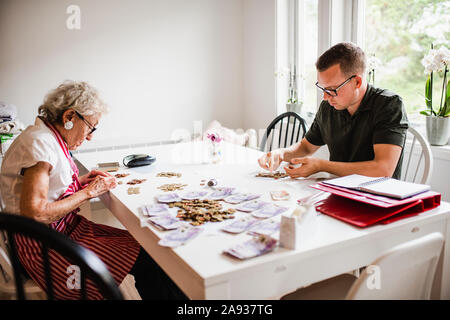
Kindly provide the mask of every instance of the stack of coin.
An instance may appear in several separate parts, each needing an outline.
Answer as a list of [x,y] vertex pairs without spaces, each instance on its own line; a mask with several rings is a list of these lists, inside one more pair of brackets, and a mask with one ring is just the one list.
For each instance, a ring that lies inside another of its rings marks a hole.
[[288,174],[280,172],[277,171],[277,172],[268,173],[264,172],[259,173],[255,176],[258,177],[265,177],[277,179],[287,177],[288,175]]
[[125,173],[119,173],[114,175],[116,176],[114,177],[119,178],[123,178],[128,176],[131,174]]
[[129,187],[127,191],[129,195],[135,194],[139,194],[140,192],[140,188],[138,187]]
[[182,176],[181,173],[169,172],[161,172],[157,174],[157,177],[176,177],[180,178]]
[[126,183],[130,185],[140,184],[146,181],[148,179],[134,179],[128,182]]
[[165,184],[163,185],[158,187],[158,189],[160,189],[166,192],[178,190],[182,190],[188,185],[186,184]]

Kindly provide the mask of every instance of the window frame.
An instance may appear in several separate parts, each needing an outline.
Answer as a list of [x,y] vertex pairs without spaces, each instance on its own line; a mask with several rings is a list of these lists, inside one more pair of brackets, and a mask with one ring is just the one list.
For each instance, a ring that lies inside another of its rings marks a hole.
[[[301,17],[303,13],[303,0],[277,0],[276,9],[277,36],[276,47],[276,93],[277,115],[286,111],[287,96],[289,81],[288,76],[284,70],[296,68],[297,75],[301,73],[301,67],[303,64],[302,44],[301,33],[297,32],[301,23]],[[330,47],[334,44],[344,41],[352,41],[360,46],[364,45],[364,34],[365,0],[318,0],[318,36],[317,51],[319,56]],[[303,95],[302,81],[297,80],[297,91],[299,96]],[[317,110],[323,98],[321,93],[317,90],[317,99],[316,110]],[[310,88],[306,88],[303,90],[316,90],[312,84]]]

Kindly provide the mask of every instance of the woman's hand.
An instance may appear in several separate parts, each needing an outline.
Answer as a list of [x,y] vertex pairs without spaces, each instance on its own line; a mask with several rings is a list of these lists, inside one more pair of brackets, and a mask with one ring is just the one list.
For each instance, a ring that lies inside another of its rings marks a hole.
[[271,171],[271,172],[277,169],[283,161],[283,155],[284,153],[282,149],[278,149],[267,153],[258,159],[258,162],[260,166],[264,169]]
[[110,190],[111,189],[115,188],[117,185],[115,177],[114,177],[110,175],[101,175],[99,174],[90,180],[90,182],[86,188],[84,189],[87,194],[89,198],[93,198],[97,197]]
[[91,183],[95,178],[97,176],[111,177],[111,173],[110,175],[109,173],[97,170],[92,170],[87,174],[80,177],[79,178],[81,185],[83,185]]

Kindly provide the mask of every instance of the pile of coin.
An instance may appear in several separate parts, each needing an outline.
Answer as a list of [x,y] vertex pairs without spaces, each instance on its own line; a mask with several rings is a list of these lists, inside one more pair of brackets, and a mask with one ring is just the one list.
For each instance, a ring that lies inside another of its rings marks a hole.
[[181,219],[185,221],[191,221],[190,224],[196,226],[201,225],[206,222],[219,222],[228,219],[233,219],[236,210],[231,208],[226,210],[222,210],[222,205],[218,201],[214,200],[181,200],[183,201],[169,203],[170,208],[176,207],[180,208],[177,212],[177,218]]
[[146,181],[148,179],[134,179],[128,182],[126,183],[130,185],[140,184]]
[[131,174],[125,173],[119,173],[114,175],[116,176],[114,177],[119,178],[123,178],[128,176]]
[[163,185],[158,187],[158,189],[160,189],[165,192],[173,191],[178,190],[182,190],[188,185],[186,184],[165,184]]
[[140,192],[140,188],[138,187],[129,187],[127,191],[129,195],[135,194],[139,194]]
[[176,177],[180,178],[182,175],[181,173],[169,172],[161,172],[157,174],[157,177]]
[[266,172],[262,172],[257,174],[256,177],[261,177],[272,178],[276,179],[283,178],[288,176],[288,174],[280,172],[276,171],[278,172],[271,172],[273,173]]

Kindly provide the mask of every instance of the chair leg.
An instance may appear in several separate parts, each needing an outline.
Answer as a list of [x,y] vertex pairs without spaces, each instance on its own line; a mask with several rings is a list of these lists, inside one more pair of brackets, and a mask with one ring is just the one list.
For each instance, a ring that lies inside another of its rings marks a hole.
[[124,297],[125,300],[142,300],[136,288],[135,287],[135,280],[133,275],[129,274],[127,274],[127,275],[122,282],[119,287],[119,289]]

